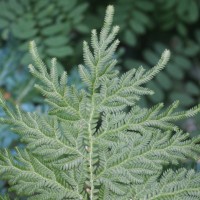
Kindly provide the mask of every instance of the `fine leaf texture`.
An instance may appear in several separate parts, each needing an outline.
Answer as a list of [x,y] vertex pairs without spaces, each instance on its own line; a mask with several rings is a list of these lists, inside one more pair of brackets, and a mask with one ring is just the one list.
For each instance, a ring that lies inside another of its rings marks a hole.
[[17,148],[14,156],[6,149],[1,151],[0,158],[0,174],[2,180],[7,180],[10,185],[10,190],[15,192],[20,197],[26,197],[31,200],[45,200],[50,199],[62,200],[66,199],[83,200],[142,200],[149,199],[153,200],[186,199],[200,199],[200,174],[192,170],[188,171],[183,168],[172,170],[169,166],[176,165],[187,159],[198,160],[200,151],[200,137],[191,138],[189,133],[185,133],[172,122],[193,116],[200,111],[200,107],[196,106],[185,112],[176,112],[178,100],[164,110],[162,102],[151,108],[142,108],[137,105],[142,95],[150,95],[154,92],[143,86],[158,74],[166,65],[170,56],[169,50],[165,50],[157,64],[147,72],[142,66],[137,69],[133,69],[121,75],[115,67],[117,62],[114,56],[119,40],[115,39],[119,30],[119,26],[112,27],[114,10],[113,6],[108,6],[103,26],[99,35],[95,29],[91,33],[91,47],[85,40],[83,44],[83,52],[84,64],[79,65],[79,72],[82,82],[86,85],[86,89],[77,90],[74,86],[67,85],[67,72],[59,75],[56,65],[56,59],[52,58],[51,67],[47,67],[40,57],[34,41],[30,42],[30,51],[35,64],[29,66],[30,71],[39,81],[35,86],[45,97],[45,99],[51,108],[47,114],[29,113],[23,112],[17,105],[14,109],[10,109],[1,95],[0,104],[7,116],[0,119],[2,123],[9,124],[16,133],[21,137],[21,141],[27,146],[23,149]]

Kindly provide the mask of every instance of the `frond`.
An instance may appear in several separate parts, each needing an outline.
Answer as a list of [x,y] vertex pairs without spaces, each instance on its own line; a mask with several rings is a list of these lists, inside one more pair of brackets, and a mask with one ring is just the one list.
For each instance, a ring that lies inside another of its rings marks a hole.
[[17,156],[13,158],[9,152],[5,151],[1,154],[0,159],[0,174],[2,178],[9,181],[12,185],[11,190],[13,190],[20,194],[22,193],[27,196],[31,196],[37,194],[34,199],[38,197],[44,195],[39,195],[47,192],[53,196],[58,195],[56,199],[63,199],[64,197],[71,198],[75,198],[73,199],[79,198],[79,194],[71,189],[67,189],[67,187],[59,182],[55,176],[55,172],[50,167],[48,168],[43,162],[43,161],[35,157],[26,151],[21,151],[16,148]]
[[100,33],[100,36],[97,35],[97,31],[96,30],[92,30],[91,39],[91,45],[94,51],[94,53],[92,53],[88,44],[85,40],[83,46],[83,56],[84,58],[85,66],[81,65],[79,65],[79,72],[83,82],[88,86],[91,91],[92,91],[96,90],[99,86],[100,84],[100,80],[104,77],[109,76],[111,77],[116,75],[116,72],[113,71],[114,66],[116,65],[116,61],[113,57],[115,53],[115,51],[119,43],[118,39],[114,40],[119,30],[119,26],[114,26],[111,31],[111,27],[113,18],[114,9],[113,6],[108,6],[107,11],[106,9],[106,14],[103,27]]
[[200,111],[200,107],[196,106],[187,111],[178,112],[174,112],[174,111],[178,106],[179,102],[177,101],[176,101],[166,109],[164,111],[160,111],[163,109],[164,105],[161,103],[154,106],[150,109],[141,108],[138,106],[133,106],[131,110],[127,113],[128,112],[118,112],[120,111],[111,112],[110,109],[108,110],[104,113],[104,117],[102,119],[102,123],[97,133],[97,137],[103,138],[106,135],[117,134],[123,131],[129,130],[130,131],[140,131],[142,134],[149,127],[154,127],[165,130],[178,130],[179,128],[173,122],[187,118],[195,115]]
[[187,200],[198,200],[200,197],[200,174],[195,172],[196,171],[192,170],[187,171],[187,170],[183,168],[176,171],[171,170],[171,169],[164,172],[160,179],[161,180],[156,181],[155,178],[150,178],[145,184],[145,185],[138,186],[135,191],[137,195],[133,198],[139,199],[143,199],[156,200],[160,199],[164,200],[173,199],[182,200],[180,199]]
[[102,80],[101,87],[104,88],[104,92],[106,89],[106,96],[104,93],[100,93],[103,97],[99,105],[99,109],[102,111],[113,111],[112,107],[119,104],[118,110],[123,110],[125,105],[126,106],[132,106],[136,103],[135,102],[139,100],[141,95],[151,95],[155,93],[149,89],[142,86],[141,85],[149,81],[166,66],[170,56],[170,54],[169,50],[165,50],[156,66],[154,67],[150,70],[146,72],[145,73],[145,68],[141,67],[137,69],[133,69],[129,71],[124,74],[119,78],[115,78],[115,80],[113,81],[109,80],[111,79],[106,79],[106,78]]
[[[64,118],[63,117],[62,113],[67,113],[70,117],[66,119],[66,118],[63,120],[72,120],[72,121],[81,119],[82,117],[79,112],[79,108],[77,105],[73,104],[73,100],[74,96],[71,92],[71,87],[67,87],[67,73],[65,72],[59,77],[57,70],[56,64],[56,60],[57,59],[53,58],[51,63],[52,65],[49,73],[47,67],[41,59],[38,53],[35,42],[33,41],[31,42],[30,43],[30,52],[32,56],[35,63],[35,68],[33,65],[29,65],[30,72],[39,80],[40,80],[41,84],[36,84],[35,86],[46,98],[46,102],[50,105],[52,109],[50,112],[53,116],[54,115],[58,113],[60,114],[60,118]],[[81,91],[79,99],[80,101],[84,96],[83,91]]]
[[[141,135],[135,132],[131,136],[128,131],[117,135],[115,139],[111,136],[107,135],[106,139],[99,139],[96,141],[99,145],[104,144],[109,146],[106,148],[111,148],[110,152],[103,152],[107,155],[106,157],[104,169],[99,172],[97,176],[97,180],[99,179],[101,180],[105,178],[109,177],[109,181],[119,183],[120,181],[122,185],[126,184],[127,186],[131,184],[133,187],[144,183],[147,177],[153,177],[162,172],[164,166],[171,164],[177,165],[179,162],[189,158],[197,159],[200,151],[197,138],[190,139],[188,134],[183,134],[182,132],[178,132],[174,133],[169,131],[163,133],[155,129],[147,129],[148,133]],[[106,143],[108,140],[113,142],[111,143]]]
[[133,69],[119,76],[119,71],[114,69],[117,63],[114,55],[119,42],[116,36],[119,30],[118,26],[112,26],[114,7],[108,6],[103,26],[99,34],[96,30],[92,30],[91,37],[91,47],[87,42],[83,42],[83,52],[84,64],[79,66],[79,73],[82,80],[88,87],[84,90],[78,90],[73,86],[67,86],[67,73],[58,74],[56,64],[56,58],[52,59],[51,66],[47,67],[40,57],[34,42],[30,42],[30,50],[35,64],[29,66],[31,73],[41,82],[35,86],[45,97],[50,109],[47,114],[31,113],[23,112],[17,105],[11,109],[0,94],[0,105],[7,116],[0,119],[0,123],[9,124],[16,133],[21,136],[21,141],[26,145],[24,149],[16,149],[16,154],[12,155],[8,150],[3,150],[0,154],[0,175],[3,180],[7,180],[11,186],[11,190],[15,192],[20,196],[33,200],[67,199],[72,200],[133,200],[160,199],[164,200],[175,199],[200,199],[200,175],[191,170],[182,169],[175,171],[169,169],[163,174],[163,170],[172,165],[177,165],[187,159],[199,160],[200,148],[200,137],[191,138],[189,134],[180,130],[173,122],[186,118],[191,117],[200,112],[200,105],[183,112],[176,112],[178,100],[165,109],[162,103],[156,105],[149,109],[139,107],[137,103],[143,95],[150,95],[154,92],[143,86],[165,67],[170,57],[170,52],[166,49],[157,64],[147,72],[142,66],[137,69]]

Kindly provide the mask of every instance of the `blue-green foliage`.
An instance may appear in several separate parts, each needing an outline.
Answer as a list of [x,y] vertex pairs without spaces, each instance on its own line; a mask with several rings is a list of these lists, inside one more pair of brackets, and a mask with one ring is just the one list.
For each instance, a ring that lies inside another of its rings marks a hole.
[[185,37],[188,33],[189,35],[189,30],[186,26],[191,25],[197,22],[198,22],[199,18],[200,11],[199,10],[200,6],[200,2],[197,0],[183,0],[181,1],[177,0],[167,1],[161,0],[157,0],[158,6],[157,4],[158,9],[158,13],[155,13],[158,18],[158,20],[160,24],[162,30],[167,30],[176,29],[179,34]]
[[71,56],[74,51],[74,45],[69,42],[75,39],[77,40],[80,33],[84,33],[88,31],[87,27],[82,24],[83,14],[87,7],[87,3],[80,3],[80,1],[74,0],[43,0],[39,1],[29,0],[2,0],[0,3],[0,35],[5,41],[10,34],[19,41],[18,50],[24,52],[23,58],[21,59],[21,63],[25,65],[29,64],[31,60],[30,56],[27,52],[28,46],[28,42],[32,39],[36,40],[38,44],[38,50],[40,51],[41,57],[48,61],[49,61],[50,57],[55,56],[61,59],[67,56]]
[[[0,86],[7,86],[9,90],[10,89],[14,86],[14,82],[16,81],[9,79],[9,78],[11,74],[15,74],[13,72],[15,71],[19,62],[21,58],[21,54],[18,52],[17,54],[16,50],[15,45],[17,45],[15,40],[11,39],[9,39],[9,40],[5,46],[0,49]],[[19,78],[24,78],[24,76],[22,76]]]
[[[16,85],[16,80],[14,80],[15,73],[17,69],[17,63],[19,63],[20,55],[16,53],[15,53],[13,41],[11,42],[13,43],[10,42],[3,48],[0,50],[0,82],[1,92],[2,90],[5,96],[7,95],[7,99],[11,97],[11,92]],[[3,146],[4,148],[10,146],[14,140],[18,139],[17,138],[16,134],[14,134],[8,129],[6,125],[1,125],[0,128],[0,145],[1,149]],[[1,113],[0,111],[1,116],[3,116],[3,112],[1,108]],[[22,78],[24,78],[24,76],[20,76]],[[12,47],[14,49],[11,51]],[[20,77],[19,76],[15,76],[18,77]],[[11,78],[12,76],[13,78],[13,79]]]
[[118,0],[116,6],[116,11],[121,14],[119,16],[118,14],[115,18],[116,23],[119,24],[123,31],[122,32],[122,42],[123,42],[128,45],[133,46],[137,46],[135,45],[139,42],[138,37],[140,35],[144,35],[147,31],[153,27],[153,22],[149,16],[153,14],[155,10],[156,4],[155,6],[155,2],[151,1],[143,0],[138,1],[126,0],[122,1]]
[[51,59],[51,67],[47,67],[40,57],[34,41],[30,42],[30,51],[34,61],[34,65],[29,65],[30,73],[40,81],[35,86],[45,97],[46,102],[50,108],[46,114],[35,112],[23,112],[18,105],[11,109],[5,100],[1,95],[0,104],[7,116],[0,118],[1,123],[9,124],[20,137],[22,142],[27,146],[23,149],[17,148],[14,157],[9,150],[5,149],[0,152],[0,176],[9,182],[11,190],[21,197],[26,197],[31,200],[43,199],[106,200],[111,199],[122,200],[126,199],[143,200],[147,199],[156,200],[161,199],[165,200],[174,199],[191,199],[198,200],[200,196],[200,174],[192,170],[181,168],[174,170],[168,166],[173,165],[177,166],[187,159],[198,160],[200,151],[200,137],[190,137],[189,133],[184,132],[173,122],[186,118],[191,117],[200,112],[200,104],[186,111],[176,111],[179,102],[177,101],[165,108],[162,102],[150,108],[139,107],[138,103],[144,95],[152,95],[154,91],[144,86],[168,65],[170,54],[169,49],[163,52],[157,64],[148,71],[142,67],[132,69],[121,75],[116,67],[117,61],[114,55],[119,42],[116,38],[120,26],[112,26],[114,7],[108,6],[103,27],[99,33],[94,29],[91,33],[91,46],[84,40],[83,45],[83,52],[84,64],[79,64],[79,74],[86,88],[79,90],[73,86],[67,85],[67,72],[58,73],[56,58]]
[[[200,6],[198,0],[175,0],[169,1],[157,0],[153,1],[145,0],[136,1],[130,0],[116,0],[115,5],[118,14],[114,18],[115,23],[119,24],[121,28],[120,35],[121,44],[122,48],[125,52],[121,64],[121,72],[138,67],[142,64],[146,69],[150,69],[158,60],[162,51],[167,48],[171,48],[172,56],[167,68],[158,74],[147,86],[155,91],[155,94],[139,100],[142,105],[147,105],[157,103],[163,100],[167,105],[174,100],[179,99],[181,104],[179,110],[193,106],[200,101],[200,92],[199,88],[200,78],[199,62],[200,50],[200,35],[198,30]],[[88,9],[85,1],[78,0],[70,1],[66,0],[50,1],[45,0],[37,1],[29,0],[25,1],[21,0],[10,0],[6,1],[2,0],[0,3],[0,33],[4,45],[6,40],[7,45],[2,47],[0,53],[0,86],[4,96],[10,104],[20,103],[22,109],[26,111],[32,111],[41,107],[37,105],[42,103],[41,99],[37,92],[31,88],[36,81],[29,74],[26,66],[30,61],[28,50],[28,41],[35,38],[42,58],[49,63],[50,57],[53,56],[59,57],[60,64],[68,69],[71,66],[67,63],[77,63],[80,57],[80,50],[83,33],[87,33],[90,26],[100,27],[104,7],[109,1],[99,1],[95,3],[91,0]],[[5,126],[0,126],[0,147],[12,147],[18,137]],[[77,69],[73,69],[69,73],[68,84],[74,84],[80,89],[86,86],[80,80]],[[200,127],[198,122],[200,118],[196,118],[196,122],[191,119],[185,122],[183,127],[187,130],[192,130],[194,135],[198,135]],[[59,29],[59,24],[63,24],[61,32]],[[59,73],[62,73],[63,68],[59,67]],[[116,59],[116,53],[112,56]],[[82,20],[86,15],[86,20]],[[53,23],[54,19],[57,23]]]

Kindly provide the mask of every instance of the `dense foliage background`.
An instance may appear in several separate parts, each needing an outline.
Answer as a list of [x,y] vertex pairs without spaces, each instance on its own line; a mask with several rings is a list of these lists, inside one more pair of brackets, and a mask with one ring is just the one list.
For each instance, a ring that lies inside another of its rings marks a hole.
[[[146,0],[39,0],[0,0],[0,89],[4,96],[11,105],[16,104],[20,104],[23,109],[27,111],[39,110],[44,113],[47,109],[43,103],[41,96],[32,88],[35,81],[28,72],[27,66],[31,61],[28,51],[28,42],[34,39],[38,45],[41,56],[48,63],[51,57],[57,57],[59,61],[59,73],[67,69],[69,76],[69,82],[74,84],[79,88],[83,87],[80,82],[77,71],[77,65],[82,62],[82,41],[88,39],[92,28],[100,28],[104,15],[105,9],[108,4],[112,4],[116,7],[115,24],[119,25],[121,29],[119,36],[121,43],[117,56],[119,63],[118,68],[123,72],[134,67],[136,68],[142,65],[149,68],[156,64],[163,50],[167,48],[171,50],[172,54],[171,60],[167,68],[158,75],[148,86],[154,90],[156,94],[141,100],[141,106],[148,106],[163,101],[166,105],[178,99],[181,103],[180,109],[186,109],[199,103],[200,99],[200,0],[156,0],[152,1]],[[0,125],[0,148],[6,147],[13,148],[16,144],[20,145],[15,134],[10,131],[6,126]],[[200,117],[198,116],[194,119],[190,119],[180,124],[193,134],[200,134]],[[0,182],[0,193],[4,193],[7,187],[6,183]],[[187,162],[188,167],[200,168],[199,164]]]

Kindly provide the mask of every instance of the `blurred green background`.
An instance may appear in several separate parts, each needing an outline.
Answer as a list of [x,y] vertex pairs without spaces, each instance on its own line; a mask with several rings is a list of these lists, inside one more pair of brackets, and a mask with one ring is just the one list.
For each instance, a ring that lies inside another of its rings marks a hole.
[[[116,9],[114,20],[114,24],[118,24],[121,27],[119,37],[121,43],[115,56],[119,61],[118,67],[122,73],[132,68],[137,68],[141,65],[147,68],[151,68],[155,65],[164,49],[170,49],[172,53],[171,59],[166,69],[164,70],[151,82],[147,86],[155,91],[155,95],[141,99],[141,106],[149,106],[162,101],[167,105],[176,100],[180,100],[180,110],[192,107],[200,102],[200,0],[194,0],[100,0],[0,0],[0,89],[7,101],[11,106],[17,103],[26,111],[35,111],[44,112],[48,109],[44,104],[41,96],[32,88],[36,80],[29,73],[27,68],[28,64],[32,62],[28,50],[28,43],[31,39],[36,41],[41,56],[47,64],[52,57],[57,57],[59,62],[59,74],[67,69],[69,76],[69,84],[74,84],[79,88],[83,87],[78,76],[77,69],[77,65],[82,62],[82,44],[83,40],[89,40],[90,36],[90,30],[94,28],[98,29],[102,26],[106,5],[113,4]],[[7,126],[0,125],[0,148],[8,147],[12,150],[15,145],[20,145],[17,136],[9,130]],[[195,118],[186,120],[180,124],[186,131],[192,132],[192,135],[200,134],[200,116]],[[4,182],[0,182],[0,193],[4,193],[7,189],[7,184]],[[186,166],[191,167],[192,164],[188,162]],[[200,168],[200,165],[195,165],[196,169]],[[4,115],[1,110],[0,115]]]

